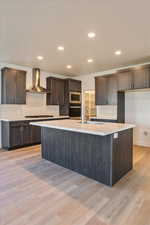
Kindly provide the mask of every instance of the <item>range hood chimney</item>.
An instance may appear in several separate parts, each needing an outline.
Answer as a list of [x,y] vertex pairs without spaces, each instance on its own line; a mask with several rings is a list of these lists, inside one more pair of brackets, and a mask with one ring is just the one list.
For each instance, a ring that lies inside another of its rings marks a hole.
[[46,89],[40,86],[40,69],[38,68],[33,68],[32,71],[32,87],[28,90],[26,91],[28,92],[37,94],[35,93],[45,94],[43,93],[48,93],[50,92]]

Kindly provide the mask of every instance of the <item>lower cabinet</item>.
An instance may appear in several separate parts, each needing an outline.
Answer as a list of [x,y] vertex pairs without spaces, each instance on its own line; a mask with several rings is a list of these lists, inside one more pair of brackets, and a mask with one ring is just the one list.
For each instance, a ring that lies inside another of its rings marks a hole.
[[[31,122],[48,121],[53,119],[41,119],[43,120],[39,120],[17,121],[13,122],[9,121],[3,121],[1,122],[2,126],[2,148],[5,149],[9,150],[21,147],[32,145],[40,144],[41,142],[41,128],[39,127],[30,125]],[[59,120],[68,119],[64,117],[64,118],[56,118],[53,120]],[[69,117],[68,118],[69,120]]]
[[41,141],[41,128],[39,127],[31,126],[28,121],[22,122],[8,122],[2,121],[2,148],[7,149],[11,149],[24,146],[35,144],[39,144]]

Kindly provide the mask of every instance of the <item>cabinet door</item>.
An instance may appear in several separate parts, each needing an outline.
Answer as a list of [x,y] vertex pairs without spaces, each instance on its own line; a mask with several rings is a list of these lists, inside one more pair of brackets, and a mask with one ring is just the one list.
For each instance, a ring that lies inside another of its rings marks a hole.
[[22,143],[23,147],[24,145],[28,145],[32,144],[31,135],[31,128],[28,122],[24,122],[23,121],[22,126],[21,128],[23,133],[22,132],[23,138]]
[[8,68],[4,68],[3,70],[2,68],[2,97],[1,95],[2,99],[2,104],[15,104],[16,102],[17,89],[16,88],[16,70],[13,70]]
[[150,69],[148,68],[142,68],[144,69],[139,69],[133,70],[133,88],[135,89],[142,88],[140,89],[145,88],[149,88],[150,86]]
[[81,92],[81,81],[77,80],[69,79],[69,91],[77,92]]
[[107,86],[107,78],[105,77],[96,77],[95,80],[95,99],[96,105],[104,105],[108,104],[107,97],[108,99]]
[[56,80],[56,88],[57,94],[56,92],[57,100],[58,105],[63,105],[64,103],[64,98],[65,92],[64,94],[65,90],[65,84],[64,80],[60,79]]
[[65,86],[65,80],[56,78],[47,78],[47,89],[50,90],[50,94],[47,94],[47,105],[62,105],[64,104]]
[[34,126],[30,126],[31,134],[31,144],[36,144],[41,142],[41,128],[39,127]]
[[2,100],[2,104],[25,104],[26,102],[26,72],[24,71],[16,70],[9,68],[6,68],[2,69],[2,97],[1,95]]
[[133,87],[133,81],[132,72],[130,71],[123,71],[125,72],[121,72],[117,74],[118,85],[118,89],[119,91],[132,89]]
[[110,75],[112,76],[107,76],[107,82],[108,98],[108,104],[111,105],[117,105],[117,92],[118,88],[117,83],[117,79],[116,75]]
[[26,104],[26,72],[24,71],[16,71],[16,91],[17,89],[16,96],[16,104]]
[[10,146],[11,148],[16,147],[22,146],[23,140],[23,127],[22,127],[18,125],[14,125],[10,127]]

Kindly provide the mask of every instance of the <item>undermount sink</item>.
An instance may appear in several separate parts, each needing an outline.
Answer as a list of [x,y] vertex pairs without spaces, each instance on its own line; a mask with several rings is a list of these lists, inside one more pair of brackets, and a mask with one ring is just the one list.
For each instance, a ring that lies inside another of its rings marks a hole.
[[53,115],[28,115],[30,116],[25,116],[25,118],[44,118],[53,117]]
[[82,121],[84,122],[80,121],[81,124],[90,124],[99,125],[103,125],[104,123],[105,122],[93,121]]

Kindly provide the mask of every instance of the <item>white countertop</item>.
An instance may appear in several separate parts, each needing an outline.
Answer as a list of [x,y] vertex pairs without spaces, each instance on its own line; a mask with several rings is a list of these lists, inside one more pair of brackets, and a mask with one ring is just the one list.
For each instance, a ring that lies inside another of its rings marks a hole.
[[84,133],[92,134],[97,135],[104,136],[119,132],[125,130],[136,127],[134,126],[136,125],[129,124],[111,123],[93,123],[95,122],[88,124],[81,124],[80,121],[74,120],[59,120],[55,121],[51,121],[35,122],[29,123],[32,125],[49,128],[53,128],[57,129],[70,131]]
[[14,122],[17,121],[15,122],[20,121],[32,121],[36,120],[34,121],[40,120],[38,121],[42,120],[46,120],[49,119],[47,120],[61,119],[65,119],[66,117],[66,119],[70,117],[68,116],[59,116],[47,117],[33,118],[26,118],[22,116],[23,117],[12,117],[0,118],[0,121]]

